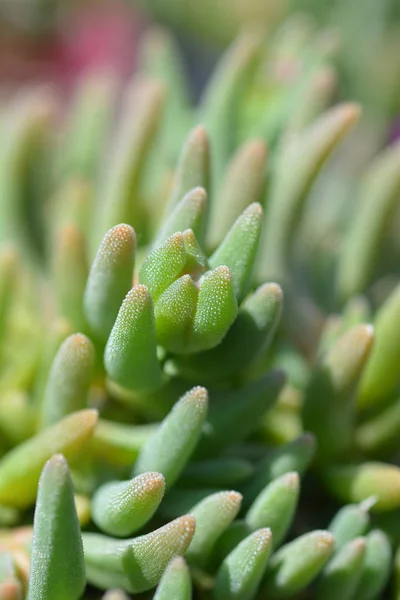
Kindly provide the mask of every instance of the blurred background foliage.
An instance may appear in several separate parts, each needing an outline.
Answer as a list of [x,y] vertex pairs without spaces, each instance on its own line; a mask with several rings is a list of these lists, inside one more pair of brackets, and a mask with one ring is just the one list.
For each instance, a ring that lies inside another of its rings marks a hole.
[[[275,34],[283,21],[296,14],[301,14],[306,24],[300,36],[317,30],[327,35],[336,46],[334,62],[339,74],[338,94],[342,97],[360,101],[379,131],[398,117],[400,98],[400,3],[395,0],[139,0],[14,0],[0,0],[0,76],[3,83],[21,76],[25,81],[29,74],[29,67],[42,77],[61,77],[62,71],[82,68],[82,50],[86,49],[86,61],[110,62],[115,66],[125,53],[125,66],[135,59],[136,39],[151,20],[166,24],[175,31],[190,63],[190,72],[199,81],[194,81],[195,90],[202,85],[224,47],[244,28],[255,27],[270,37]],[[26,63],[21,74],[22,54]]]

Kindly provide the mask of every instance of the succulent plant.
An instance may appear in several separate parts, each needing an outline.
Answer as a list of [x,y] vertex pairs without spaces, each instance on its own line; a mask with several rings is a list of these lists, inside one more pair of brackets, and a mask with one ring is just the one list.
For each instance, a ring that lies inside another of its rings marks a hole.
[[[320,39],[311,47],[294,49],[292,37],[272,41],[266,62],[264,41],[246,33],[225,55],[197,108],[190,107],[186,84],[172,40],[163,31],[150,32],[144,41],[139,71],[117,106],[114,82],[105,77],[84,80],[65,122],[59,125],[56,99],[40,89],[3,104],[0,125],[0,599],[152,598],[156,600],[290,598],[366,600],[382,598],[390,580],[399,597],[399,547],[400,469],[398,465],[400,302],[396,261],[396,207],[400,192],[400,145],[389,146],[370,166],[357,191],[359,198],[353,210],[342,201],[329,206],[339,167],[323,169],[358,118],[361,109],[353,103],[331,106],[327,88],[320,80],[329,67],[329,55],[321,59]],[[287,48],[297,53],[303,71],[289,81],[275,75]],[[355,191],[358,174],[348,165],[344,174],[343,199]]]

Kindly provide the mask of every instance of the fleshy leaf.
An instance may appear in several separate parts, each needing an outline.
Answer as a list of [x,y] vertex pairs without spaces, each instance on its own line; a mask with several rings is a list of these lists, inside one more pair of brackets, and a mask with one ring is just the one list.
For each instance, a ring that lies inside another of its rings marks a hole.
[[189,571],[185,561],[182,557],[174,557],[168,565],[162,577],[155,593],[154,600],[191,600],[192,596],[192,585]]
[[265,527],[269,527],[272,533],[272,543],[275,548],[280,545],[286,534],[293,520],[298,503],[300,482],[298,474],[294,472],[290,472],[274,480],[265,487],[252,504],[246,514],[245,521],[253,531],[254,530]]
[[167,206],[167,212],[171,213],[176,206],[190,190],[197,187],[201,187],[208,191],[209,187],[210,156],[209,141],[207,131],[200,125],[191,130],[182,149],[175,175],[173,188]]
[[173,234],[187,229],[191,229],[195,235],[197,239],[201,241],[203,236],[204,223],[206,210],[207,194],[204,188],[197,187],[187,192],[183,197],[176,205],[173,210],[164,222],[153,243],[153,247],[157,247]]
[[332,520],[328,527],[329,531],[335,536],[335,547],[337,551],[348,542],[364,534],[368,528],[370,519],[367,508],[363,503],[358,505],[348,505],[344,506],[340,509]]
[[318,445],[318,457],[321,461],[341,456],[347,452],[351,446],[354,437],[355,417],[355,390],[363,369],[369,357],[374,339],[372,325],[358,325],[346,332],[336,341],[331,349],[315,368],[304,395],[303,414],[303,422],[306,429],[313,432],[316,437]]
[[157,302],[162,293],[182,274],[186,263],[186,254],[184,244],[183,236],[181,232],[175,233],[148,255],[141,268],[139,274],[139,282],[147,286],[154,302]]
[[328,564],[323,572],[318,584],[316,595],[317,600],[352,600],[358,586],[362,574],[363,562],[366,546],[365,538],[357,538],[350,541],[339,550]]
[[217,600],[252,600],[255,596],[259,585],[265,571],[272,547],[272,537],[270,529],[259,529],[246,538],[226,557],[219,570],[217,576],[214,595]]
[[329,531],[318,530],[306,534],[281,547],[272,557],[267,568],[267,572],[263,589],[268,598],[292,598],[304,589],[320,573],[334,551],[334,538]]
[[351,220],[351,225],[344,239],[343,251],[339,261],[338,278],[338,291],[341,297],[346,299],[365,290],[369,283],[390,221],[397,206],[400,192],[400,144],[398,143],[387,148],[375,161],[371,166],[365,176],[360,189],[360,202],[356,203],[357,211]]
[[193,507],[190,511],[196,521],[196,531],[187,553],[188,563],[206,567],[214,546],[218,538],[227,528],[235,518],[240,508],[242,497],[238,492],[231,491],[217,493],[207,497],[198,504]]
[[82,334],[74,334],[66,339],[61,346],[54,359],[49,375],[41,410],[41,427],[48,427],[69,414],[87,407],[89,388],[92,381],[94,366],[94,349],[90,340]]
[[358,398],[359,408],[366,408],[376,405],[385,400],[399,382],[400,360],[400,329],[397,325],[400,318],[400,286],[398,286],[381,306],[376,316],[374,325],[375,339],[375,344],[360,383]]
[[82,541],[80,527],[75,507],[72,482],[69,473],[68,465],[63,455],[55,455],[44,466],[39,482],[38,495],[34,520],[34,530],[28,593],[27,600],[40,600],[44,597],[60,600],[78,600],[82,596],[86,583]]
[[89,269],[87,259],[87,255],[84,236],[78,228],[71,225],[63,227],[57,234],[56,246],[54,250],[52,270],[53,268],[53,283],[59,315],[67,319],[77,331],[85,331],[86,327],[86,321],[83,308],[83,298]]
[[162,374],[156,351],[156,337],[154,311],[152,299],[145,285],[137,285],[130,290],[126,296],[120,309],[106,346],[104,360],[105,367],[108,375],[111,379],[123,387],[140,392],[150,391],[159,387],[162,382]]
[[212,271],[207,272],[201,282],[198,298],[197,308],[193,323],[193,326],[190,338],[190,348],[192,352],[209,349],[220,343],[235,319],[237,314],[237,302],[235,297],[234,286],[232,275],[228,267],[224,266],[220,266]]
[[128,225],[120,224],[112,228],[105,236],[99,248],[92,264],[86,286],[84,297],[84,306],[86,319],[92,331],[103,343],[107,340],[117,317],[120,307],[126,295],[132,286],[134,263],[134,258],[136,246],[136,236],[133,228]]
[[389,541],[385,533],[380,530],[372,530],[366,537],[366,548],[360,581],[356,591],[353,597],[354,600],[379,600],[389,578],[392,560],[392,552]]
[[366,462],[358,465],[348,465],[334,466],[326,470],[323,474],[328,487],[334,495],[346,502],[361,502],[373,496],[376,497],[376,502],[372,505],[371,510],[382,511],[391,510],[400,506],[400,468],[394,465],[378,462]]
[[66,417],[51,427],[46,429],[13,449],[0,460],[0,503],[24,508],[29,506],[33,503],[36,496],[36,490],[41,471],[47,460],[56,453],[63,453],[68,460],[76,459],[80,454],[83,447],[92,434],[97,421],[97,410],[83,410]]
[[119,223],[127,223],[136,227],[140,224],[143,210],[139,193],[139,183],[151,143],[156,133],[161,116],[164,99],[164,89],[160,82],[147,79],[139,76],[134,80],[125,93],[124,103],[113,149],[109,154],[110,160],[108,166],[104,171],[105,179],[102,183],[101,206],[101,213],[93,243],[96,248],[107,231]]
[[185,515],[150,533],[133,539],[119,540],[92,533],[83,533],[83,539],[87,576],[88,582],[102,589],[113,587],[120,587],[132,593],[140,593],[156,586],[170,560],[177,555],[181,556],[185,553],[193,537],[196,525],[194,517],[190,515]]
[[305,433],[294,441],[277,448],[270,453],[266,458],[259,462],[256,467],[254,475],[245,487],[244,494],[244,506],[247,507],[251,504],[266,485],[278,477],[290,472],[295,471],[300,475],[304,473],[308,467],[313,457],[316,445],[314,437],[310,433]]
[[147,442],[142,449],[134,468],[134,475],[150,471],[156,471],[163,474],[167,487],[171,487],[183,470],[198,442],[207,413],[208,403],[208,395],[205,388],[195,387],[184,395],[175,405],[154,434]]
[[272,371],[259,379],[251,382],[235,391],[215,393],[215,402],[211,402],[210,411],[208,422],[210,426],[205,433],[198,452],[209,455],[234,441],[239,441],[246,437],[256,429],[260,419],[267,409],[274,404],[284,384],[285,377],[282,371]]
[[285,275],[287,267],[288,254],[292,246],[291,241],[305,202],[309,190],[323,165],[338,144],[358,119],[360,111],[358,105],[344,104],[333,108],[321,116],[305,130],[286,139],[280,148],[271,182],[270,196],[268,200],[268,209],[265,216],[265,226],[259,256],[258,281],[264,281],[272,278],[280,282]]
[[177,353],[185,352],[187,348],[189,336],[197,306],[198,293],[198,289],[190,275],[184,275],[170,285],[160,297],[155,308],[155,317],[158,343],[168,350]]
[[127,537],[141,528],[152,517],[159,505],[164,494],[165,484],[164,477],[159,473],[152,472],[139,475],[130,481],[110,482],[103,485],[96,491],[92,501],[92,516],[94,521],[101,530],[110,535],[120,537]]
[[214,72],[206,87],[200,103],[200,117],[209,134],[212,150],[212,185],[219,185],[226,162],[231,152],[234,141],[233,137],[235,128],[232,122],[235,111],[235,105],[246,80],[254,65],[260,49],[261,40],[251,32],[246,32],[238,38],[226,52]]
[[236,376],[241,372],[245,372],[267,347],[272,340],[281,315],[282,307],[282,290],[277,284],[271,283],[259,287],[254,293],[247,298],[240,308],[236,319],[221,343],[211,350],[191,355],[180,357],[177,364],[179,371],[186,377],[194,381],[211,382],[220,382]]
[[207,235],[206,247],[213,250],[221,244],[236,220],[248,205],[259,200],[262,192],[265,174],[267,150],[265,144],[262,140],[251,140],[241,146],[235,154],[228,166],[216,198],[212,205],[212,210]]
[[219,246],[210,258],[209,263],[211,268],[215,268],[221,265],[227,266],[230,270],[232,274],[236,296],[240,302],[247,292],[249,287],[254,265],[255,258],[257,253],[261,231],[263,211],[261,205],[257,203],[253,203],[239,216]]

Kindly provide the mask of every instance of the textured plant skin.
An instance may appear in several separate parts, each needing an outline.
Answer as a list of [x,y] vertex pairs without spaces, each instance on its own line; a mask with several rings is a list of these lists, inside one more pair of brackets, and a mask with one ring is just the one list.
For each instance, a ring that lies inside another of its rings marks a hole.
[[154,311],[152,299],[145,285],[138,285],[128,292],[121,307],[107,343],[105,354],[105,365],[108,375],[117,383],[129,389],[141,391],[149,391],[161,385],[161,374],[156,355],[156,340]]
[[[340,96],[345,87],[337,78],[336,43],[328,32],[316,31],[300,17],[265,38],[261,32],[245,31],[223,56],[195,108],[176,43],[167,30],[149,27],[143,37],[135,76],[123,86],[111,75],[86,75],[68,107],[44,90],[0,96],[0,598],[54,600],[68,598],[115,600],[255,600],[279,598],[317,600],[378,600],[398,594],[400,529],[399,410],[398,142],[384,147],[376,141],[370,106],[358,126],[360,107]],[[376,155],[369,168],[366,157]]]
[[[156,470],[164,476],[167,487],[171,486],[184,468],[192,453],[200,436],[202,427],[206,416],[208,405],[208,394],[204,388],[198,387],[191,390],[177,403],[171,412],[143,448],[139,456],[134,469],[135,475],[151,470]],[[165,453],[165,447],[169,447],[169,453]]]
[[255,597],[256,590],[264,573],[271,550],[271,533],[269,529],[260,529],[252,534],[240,543],[224,561],[221,566],[217,576],[215,595],[216,599],[231,599],[250,600]]
[[206,566],[214,545],[218,538],[234,519],[239,511],[242,498],[241,494],[233,491],[220,492],[207,497],[191,509],[191,513],[194,517],[196,521],[196,531],[193,539],[190,545],[187,555],[189,563],[202,566]]
[[259,463],[253,477],[246,486],[245,494],[246,506],[252,502],[268,483],[288,472],[296,471],[300,474],[307,467],[313,456],[315,449],[315,443],[314,438],[310,435],[304,435],[283,448],[276,450]]
[[259,495],[246,513],[245,520],[249,527],[253,530],[261,528],[267,524],[272,534],[272,543],[276,548],[285,536],[290,526],[295,514],[299,493],[299,478],[298,474],[292,472],[276,478],[269,484],[265,488]]
[[102,340],[106,341],[111,331],[123,300],[132,285],[134,266],[134,258],[136,246],[136,237],[134,229],[128,225],[120,224],[112,228],[105,236],[94,260],[87,281],[84,298],[84,306],[86,319],[94,335]]
[[154,600],[168,600],[171,598],[178,600],[190,600],[192,595],[192,588],[189,570],[184,559],[180,557],[172,559],[165,571],[154,596]]
[[97,491],[92,502],[92,518],[102,531],[112,536],[125,537],[130,535],[141,528],[151,517],[157,509],[163,497],[165,486],[165,480],[161,474],[152,472],[139,475],[130,481],[122,482],[111,482],[100,487]]
[[305,535],[284,546],[275,554],[271,557],[266,576],[265,593],[269,594],[271,598],[283,598],[292,597],[306,587],[309,581],[313,579],[322,569],[333,553],[334,545],[334,538],[328,531],[316,531]]
[[184,554],[192,540],[195,530],[195,520],[190,514],[176,520],[153,532],[131,540],[114,540],[98,534],[84,534],[83,539],[88,581],[93,581],[99,587],[103,589],[120,586],[128,591],[137,593],[154,587],[158,582],[162,574],[172,557]]
[[71,600],[80,598],[84,590],[86,583],[83,549],[80,528],[75,508],[72,483],[69,475],[68,464],[62,455],[55,455],[45,465],[39,482],[38,493],[34,522],[34,533],[32,549],[30,575],[28,591],[28,600],[36,600],[44,596],[56,600]]

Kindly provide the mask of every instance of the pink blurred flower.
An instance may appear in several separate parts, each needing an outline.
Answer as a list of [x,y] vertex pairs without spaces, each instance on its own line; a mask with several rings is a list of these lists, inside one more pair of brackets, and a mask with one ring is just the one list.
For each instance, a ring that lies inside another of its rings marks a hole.
[[78,4],[64,20],[59,30],[48,36],[2,35],[0,41],[0,84],[22,84],[34,82],[42,82],[54,84],[64,91],[69,91],[74,84],[86,71],[111,69],[121,76],[126,77],[133,71],[139,36],[143,25],[141,17],[124,2],[116,0],[93,0]]

